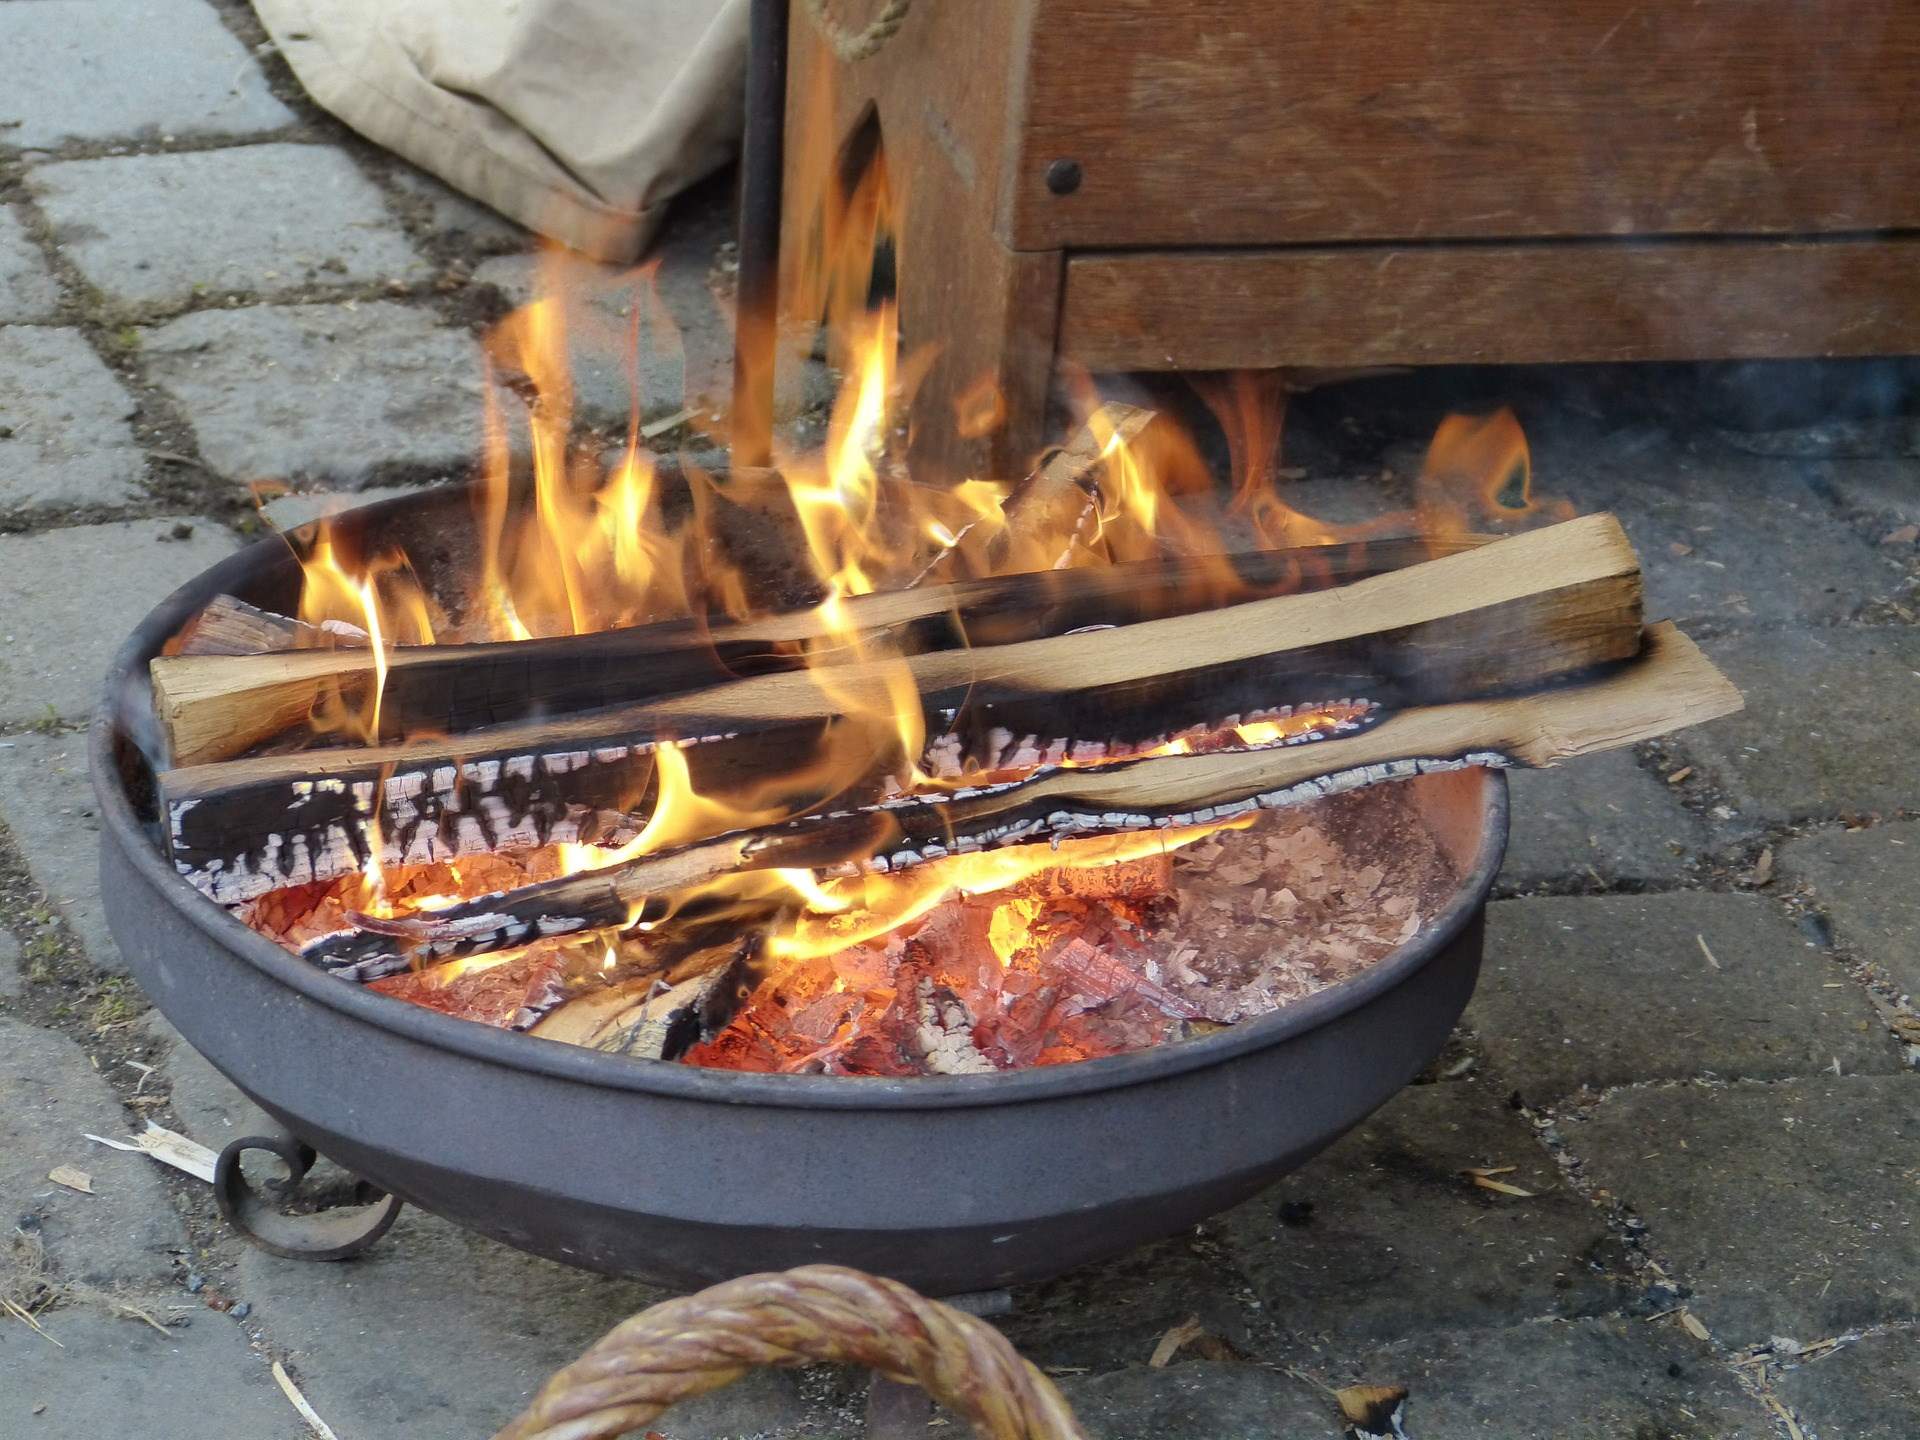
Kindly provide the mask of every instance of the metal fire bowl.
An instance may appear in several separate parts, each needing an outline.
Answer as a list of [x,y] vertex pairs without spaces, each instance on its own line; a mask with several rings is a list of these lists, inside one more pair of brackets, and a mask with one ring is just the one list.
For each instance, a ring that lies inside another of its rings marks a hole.
[[[327,976],[254,933],[175,875],[158,844],[150,771],[135,738],[152,732],[146,663],[197,607],[224,590],[273,609],[292,609],[299,579],[286,545],[267,539],[217,565],[154,609],[119,652],[89,736],[89,760],[103,819],[101,865],[108,920],[126,960],[148,995],[193,1046],[300,1140],[405,1200],[512,1246],[573,1265],[683,1288],[813,1261],[851,1264],[944,1295],[1048,1277],[1180,1230],[1242,1200],[1314,1155],[1390,1098],[1436,1055],[1471,995],[1482,957],[1484,902],[1505,848],[1508,814],[1504,777],[1475,769],[1411,780],[1426,818],[1465,878],[1435,924],[1367,973],[1273,1014],[1201,1039],[1089,1062],[995,1076],[898,1080],[730,1073],[625,1059],[444,1016]],[[409,496],[351,513],[346,530],[408,545],[431,585],[437,564],[466,564],[470,530],[463,489]]]

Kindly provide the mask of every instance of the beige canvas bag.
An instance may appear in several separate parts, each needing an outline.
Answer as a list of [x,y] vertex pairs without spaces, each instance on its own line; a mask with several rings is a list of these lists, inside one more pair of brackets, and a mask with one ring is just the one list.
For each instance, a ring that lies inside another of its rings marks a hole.
[[739,141],[747,36],[745,0],[253,0],[263,23],[313,99],[360,133],[524,225],[597,259],[621,263],[637,258],[659,221],[668,198],[729,160]]

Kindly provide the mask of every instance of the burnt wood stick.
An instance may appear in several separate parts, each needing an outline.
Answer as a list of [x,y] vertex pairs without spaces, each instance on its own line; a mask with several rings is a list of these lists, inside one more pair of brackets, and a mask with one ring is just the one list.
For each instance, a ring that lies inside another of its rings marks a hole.
[[[1345,710],[1399,709],[1530,687],[1637,652],[1641,621],[1640,576],[1630,545],[1612,517],[1592,516],[1328,590],[1269,598],[1199,613],[1000,646],[934,651],[894,662],[759,676],[656,702],[432,741],[246,759],[166,772],[159,778],[171,855],[182,874],[223,903],[361,868],[368,856],[369,822],[378,811],[384,860],[420,864],[482,850],[607,839],[606,815],[638,824],[651,809],[655,746],[680,741],[698,793],[723,797],[801,769],[825,741],[876,747],[890,725],[846,718],[849,696],[863,693],[875,711],[904,674],[918,691],[930,744],[920,764],[946,777],[1137,753],[1172,738],[1345,699]],[[835,772],[828,787],[790,807],[856,804],[885,792],[884,761],[863,775]]]
[[256,607],[231,595],[222,593],[209,602],[168,644],[167,657],[241,657],[305,647],[326,647],[342,644],[366,645],[366,632],[355,634],[344,627],[324,628]]
[[1051,455],[1001,502],[1002,523],[995,527],[977,521],[939,554],[909,585],[942,584],[969,574],[992,574],[1004,571],[1015,557],[1041,543],[1057,544],[1057,552],[1043,557],[1048,569],[1065,559],[1072,545],[1092,529],[1100,501],[1098,474],[1115,450],[1137,441],[1156,417],[1153,411],[1111,402],[1098,410],[1098,422],[1083,426],[1066,446]]
[[1470,766],[1547,766],[1585,753],[1625,746],[1733,712],[1742,707],[1741,695],[1678,629],[1665,623],[1649,628],[1641,654],[1587,680],[1529,694],[1414,708],[1356,735],[1295,747],[1141,759],[1105,767],[1041,770],[1026,779],[826,815],[803,816],[590,872],[483,898],[388,929],[397,933],[332,936],[310,945],[302,955],[327,969],[366,965],[379,956],[427,962],[515,947],[547,936],[629,924],[651,899],[746,868],[807,868],[831,873],[894,872],[964,853],[1071,837],[1213,823],[1374,783]]
[[[381,706],[382,739],[397,740],[411,734],[459,734],[495,725],[650,701],[754,675],[802,669],[828,638],[818,610],[801,610],[715,627],[688,618],[584,635],[499,643],[391,648]],[[854,597],[845,603],[862,647],[903,654],[1040,639],[1089,625],[1133,623],[1256,598],[1334,586],[1478,546],[1490,537],[1465,536],[1441,539],[1408,538],[1014,575]],[[175,766],[198,765],[230,758],[305,722],[316,700],[336,686],[350,705],[360,705],[376,673],[366,649],[318,648],[269,653],[165,656],[150,662],[157,713],[169,737]]]

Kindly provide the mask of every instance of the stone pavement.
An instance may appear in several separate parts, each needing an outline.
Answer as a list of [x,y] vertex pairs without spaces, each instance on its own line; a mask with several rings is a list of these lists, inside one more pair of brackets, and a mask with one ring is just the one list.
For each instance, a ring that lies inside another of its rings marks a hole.
[[[1920,469],[1913,417],[1853,407],[1854,367],[1450,376],[1317,394],[1297,405],[1288,443],[1328,506],[1378,504],[1448,398],[1514,399],[1534,433],[1538,488],[1620,513],[1645,558],[1654,610],[1683,620],[1749,694],[1746,714],[1658,746],[1513,780],[1515,822],[1478,998],[1436,1070],[1308,1166],[1236,1210],[1123,1258],[1020,1291],[1003,1326],[1105,1437],[1333,1437],[1331,1386],[1406,1384],[1412,1436],[1860,1439],[1920,1433],[1920,642]],[[0,1295],[36,1310],[49,1339],[0,1317],[0,1436],[293,1437],[308,1433],[267,1373],[281,1359],[343,1440],[465,1440],[492,1432],[554,1368],[656,1292],[538,1262],[413,1212],[365,1259],[312,1267],[249,1252],[219,1227],[201,1184],[84,1140],[160,1119],[216,1147],[247,1123],[248,1104],[153,1013],[123,975],[102,915],[81,730],[107,657],[149,605],[259,529],[247,483],[272,478],[310,493],[274,502],[282,524],[373,486],[384,492],[466,472],[480,436],[479,329],[528,295],[531,247],[517,230],[351,137],[304,102],[244,8],[221,0],[20,0],[0,4],[0,55],[36,57],[0,87],[0,1217]],[[726,190],[697,194],[661,240],[660,300],[682,331],[640,367],[644,419],[715,406],[726,376]],[[757,1377],[670,1417],[674,1437],[858,1435],[858,1377],[819,1372]],[[626,376],[598,342],[622,333],[641,297],[619,273],[563,261],[586,421],[624,427]],[[1195,1315],[1213,1340],[1149,1368],[1161,1335]],[[1776,383],[1820,398],[1810,414],[1748,403]],[[91,1173],[91,1195],[46,1178],[60,1164]],[[1475,1186],[1471,1166],[1524,1194]]]

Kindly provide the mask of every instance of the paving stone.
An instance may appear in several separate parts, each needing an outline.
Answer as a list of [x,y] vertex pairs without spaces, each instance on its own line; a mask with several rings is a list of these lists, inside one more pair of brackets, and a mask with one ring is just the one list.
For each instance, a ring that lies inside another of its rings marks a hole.
[[21,967],[22,949],[18,940],[9,932],[0,929],[0,996],[8,997],[20,995],[25,983]]
[[297,118],[271,95],[261,70],[209,7],[170,0],[37,0],[30,4],[0,4],[0,54],[16,57],[0,102],[0,135],[6,145],[24,148],[50,147],[73,141],[238,135],[283,127]]
[[1197,1314],[1207,1329],[1244,1350],[1250,1348],[1249,1325],[1258,1313],[1243,1285],[1204,1253],[1211,1239],[1183,1236],[1143,1246],[1109,1262],[1086,1266],[1051,1281],[1017,1289],[1013,1313],[994,1321],[1028,1358],[1041,1365],[1110,1369],[1117,1364],[1144,1364],[1166,1330]]
[[1920,521],[1920,464],[1910,460],[1851,461],[1809,466],[1808,473],[1814,482],[1834,495],[1843,507],[1865,514],[1883,517],[1896,523]]
[[[185,1247],[185,1236],[149,1157],[110,1150],[84,1139],[86,1133],[118,1135],[129,1126],[125,1111],[78,1045],[61,1035],[0,1015],[0,1214],[39,1235],[57,1275],[97,1288],[150,1287],[170,1279],[170,1253]],[[65,1163],[91,1174],[95,1194],[82,1194],[49,1181],[49,1170]]]
[[109,299],[138,304],[182,304],[203,293],[278,296],[311,284],[404,279],[425,269],[375,185],[336,147],[307,144],[267,144],[181,153],[108,157],[45,165],[30,173],[63,250]]
[[1615,1092],[1584,1122],[1563,1120],[1562,1135],[1594,1184],[1606,1187],[1646,1222],[1655,1251],[1696,1291],[1689,1304],[1723,1346],[1734,1348],[1781,1335],[1809,1342],[1861,1326],[1920,1318],[1920,1227],[1915,1227],[1915,1157],[1920,1154],[1920,1076],[1874,1076],[1715,1087],[1702,1085]]
[[52,318],[59,301],[59,288],[36,246],[26,232],[14,208],[0,205],[0,323],[47,320]]
[[1920,808],[1920,768],[1910,762],[1920,743],[1920,629],[1862,628],[1810,631],[1796,630],[1708,638],[1701,646],[1745,695],[1745,711],[1681,733],[1673,744],[1728,791],[1744,822],[1780,822]]
[[75,330],[16,326],[0,329],[0,515],[39,509],[124,504],[137,498],[145,463],[128,424],[136,403]]
[[289,530],[323,516],[337,515],[347,510],[373,504],[403,495],[418,493],[418,487],[371,487],[366,489],[343,491],[308,491],[280,496],[262,507],[262,514],[276,529]]
[[[253,1304],[256,1319],[300,1368],[302,1387],[317,1410],[344,1436],[408,1436],[412,1440],[464,1440],[492,1433],[521,1409],[551,1372],[568,1363],[621,1319],[665,1297],[638,1283],[609,1280],[521,1254],[411,1209],[376,1247],[354,1262],[320,1267],[247,1251],[229,1292]],[[794,1434],[820,1418],[794,1374],[768,1372],[671,1411],[671,1433],[679,1440]],[[395,1344],[404,1336],[438,1336],[447,1343]]]
[[677,412],[685,406],[688,389],[682,336],[648,328],[653,319],[647,270],[602,265],[564,251],[538,255],[511,255],[488,260],[475,269],[474,282],[494,285],[517,307],[538,297],[556,300],[565,333],[577,414],[596,427],[625,426],[633,408],[633,315],[640,311],[642,328],[639,350],[639,413],[644,424]]
[[1911,1440],[1920,1433],[1920,1331],[1906,1330],[1868,1336],[1779,1376],[1773,1390],[1795,1410],[1812,1440]]
[[1093,1440],[1165,1440],[1174,1436],[1210,1440],[1326,1440],[1337,1433],[1338,1411],[1329,1397],[1294,1379],[1256,1365],[1230,1362],[1191,1361],[1153,1370],[1139,1366],[1103,1375],[1065,1378],[1057,1383]]
[[[1597,1208],[1568,1190],[1528,1126],[1483,1086],[1464,1081],[1412,1087],[1305,1168],[1208,1226],[1222,1237],[1230,1258],[1250,1277],[1271,1319],[1289,1330],[1296,1345],[1389,1343],[1413,1330],[1496,1327],[1545,1316],[1575,1316],[1614,1309],[1627,1292],[1620,1252]],[[1528,1198],[1509,1197],[1476,1187],[1461,1171],[1484,1166],[1517,1167],[1498,1178],[1534,1193]]]
[[84,734],[71,733],[54,736],[22,735],[0,739],[0,819],[14,839],[36,884],[52,898],[94,965],[119,974],[126,969],[107,926],[98,877],[98,817],[87,773]]
[[[207,520],[165,517],[0,536],[0,730],[40,722],[51,713],[69,721],[84,718],[92,708],[111,659],[134,626],[169,593],[232,551],[236,540],[225,528]],[[171,539],[175,525],[190,524],[193,533],[183,539]]]
[[1707,847],[1706,824],[1680,804],[1670,787],[1641,768],[1630,752],[1614,751],[1581,758],[1551,769],[1510,771],[1511,825],[1507,853],[1497,883],[1504,892],[1563,882],[1676,882],[1689,874],[1688,858]]
[[1783,623],[1844,618],[1899,589],[1904,574],[1892,558],[1858,536],[1807,482],[1802,465],[1662,447],[1627,456],[1585,450],[1563,455],[1548,447],[1538,458],[1539,492],[1567,498],[1579,511],[1611,510],[1622,521],[1642,561],[1649,615],[1659,618],[1709,618]]
[[208,1440],[213,1437],[254,1440],[310,1440],[309,1432],[274,1384],[266,1359],[250,1350],[243,1327],[212,1311],[192,1315],[190,1325],[160,1334],[140,1321],[112,1316],[97,1309],[62,1306],[45,1315],[42,1322],[59,1348],[11,1322],[0,1334],[0,1417],[9,1440],[58,1440],[86,1436],[137,1436],[139,1440]]
[[1920,456],[1920,417],[1896,416],[1830,419],[1799,427],[1767,431],[1727,431],[1722,434],[1730,445],[1756,455],[1808,459],[1874,458],[1888,456]]
[[478,452],[482,435],[481,360],[471,336],[440,326],[430,311],[381,302],[348,306],[270,306],[191,313],[148,332],[143,348],[148,374],[184,408],[205,460],[223,477],[238,482],[269,478],[354,488],[378,483],[394,468],[464,474]]
[[1827,831],[1792,840],[1780,848],[1781,873],[1809,888],[1813,900],[1833,919],[1837,941],[1854,955],[1876,966],[1899,990],[1920,996],[1920,822],[1897,822],[1854,831]]
[[[1896,1073],[1902,1060],[1864,992],[1811,945],[1775,902],[1755,896],[1695,892],[1657,895],[1525,899],[1497,903],[1489,909],[1486,962],[1466,1019],[1491,1062],[1533,1102],[1548,1101],[1582,1088],[1699,1077],[1771,1079],[1820,1073],[1838,1060],[1846,1073]],[[1700,949],[1703,938],[1718,967]]]
[[439,236],[459,236],[486,252],[525,248],[534,241],[529,232],[499,213],[457,191],[435,177],[398,160],[390,170],[390,178],[429,227]]
[[1745,1394],[1704,1344],[1694,1341],[1672,1321],[1652,1325],[1642,1319],[1594,1318],[1518,1326],[1489,1334],[1417,1336],[1368,1356],[1351,1372],[1351,1383],[1398,1384],[1410,1389],[1405,1415],[1407,1433],[1423,1440],[1465,1440],[1468,1436],[1520,1440],[1772,1440],[1777,1432],[1760,1402]]

